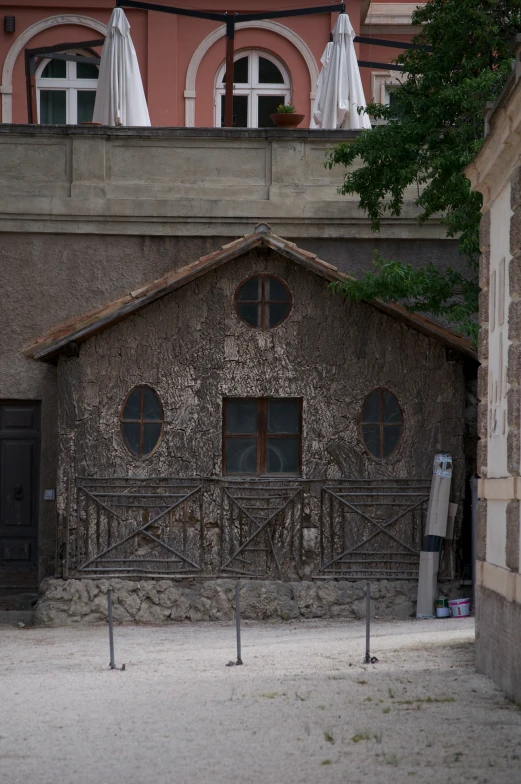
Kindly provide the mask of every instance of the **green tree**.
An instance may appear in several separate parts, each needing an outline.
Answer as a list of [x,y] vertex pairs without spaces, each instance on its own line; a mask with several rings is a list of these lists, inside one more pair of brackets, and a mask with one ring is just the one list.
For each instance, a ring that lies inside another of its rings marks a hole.
[[403,209],[405,188],[412,185],[417,187],[416,205],[420,208],[419,223],[440,215],[448,237],[457,238],[459,250],[468,262],[468,274],[462,275],[450,269],[443,273],[431,264],[420,271],[396,261],[387,261],[375,254],[374,269],[359,281],[335,285],[336,289],[352,300],[372,300],[399,301],[412,311],[423,311],[449,319],[459,331],[475,339],[477,335],[476,315],[478,299],[477,265],[481,195],[472,192],[462,169],[473,160],[483,142],[483,111],[486,102],[497,98],[512,69],[511,48],[515,35],[521,31],[521,0],[431,0],[414,12],[412,23],[423,27],[414,41],[422,50],[407,50],[396,59],[408,76],[395,91],[392,105],[370,104],[367,110],[373,117],[384,119],[386,123],[363,132],[352,142],[343,143],[330,152],[326,166],[351,165],[358,158],[362,166],[346,173],[341,193],[358,194],[360,206],[372,220],[373,229],[378,230],[382,217],[388,214],[398,217]]

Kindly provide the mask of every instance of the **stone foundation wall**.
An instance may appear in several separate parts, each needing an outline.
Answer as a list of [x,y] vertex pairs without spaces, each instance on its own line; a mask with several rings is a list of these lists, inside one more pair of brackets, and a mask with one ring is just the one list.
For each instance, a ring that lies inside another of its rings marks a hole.
[[[107,590],[113,588],[113,615],[116,622],[157,624],[187,621],[224,621],[234,619],[235,595],[235,581],[226,579],[204,580],[144,580],[91,578],[66,580],[47,578],[40,586],[41,597],[36,608],[35,621],[37,625],[58,626],[80,623],[88,624],[104,622],[107,618]],[[360,619],[365,616],[365,582],[320,582],[240,581],[241,616],[245,619],[262,620],[284,620],[322,618]],[[371,584],[374,616],[384,619],[415,617],[417,583],[410,581],[381,581]],[[459,591],[451,582],[440,588],[440,594],[456,597]]]
[[488,676],[512,699],[521,705],[521,605],[514,601],[510,601],[492,590],[478,585],[476,589],[476,667],[478,671]]

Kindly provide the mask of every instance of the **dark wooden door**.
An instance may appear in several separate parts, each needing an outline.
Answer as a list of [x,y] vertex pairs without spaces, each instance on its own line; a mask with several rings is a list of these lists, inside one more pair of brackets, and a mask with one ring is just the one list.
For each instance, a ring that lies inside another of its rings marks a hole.
[[40,418],[39,403],[14,402],[0,402],[0,588],[27,588],[37,585],[38,489],[40,432]]

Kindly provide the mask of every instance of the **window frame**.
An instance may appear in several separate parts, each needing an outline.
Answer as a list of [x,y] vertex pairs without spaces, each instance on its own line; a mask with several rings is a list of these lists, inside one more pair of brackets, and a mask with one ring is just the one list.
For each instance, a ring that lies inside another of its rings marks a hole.
[[[120,430],[123,442],[129,453],[136,459],[143,460],[152,456],[159,447],[163,439],[165,419],[164,408],[160,397],[156,390],[149,384],[136,384],[130,389],[123,402],[120,409]],[[161,420],[156,420],[144,419],[144,388],[150,389],[154,394],[158,402],[161,413]],[[161,430],[155,446],[150,452],[143,454],[144,429],[144,424],[156,424],[161,421]],[[141,415],[140,419],[124,419],[123,416],[125,408],[130,397],[136,389],[141,389],[141,403],[140,407]],[[129,445],[125,435],[123,425],[127,423],[136,423],[140,424],[140,452],[138,455]]]
[[[285,280],[279,276],[271,273],[261,272],[249,276],[241,281],[235,289],[233,298],[234,306],[238,320],[243,324],[251,329],[263,331],[270,331],[275,329],[282,325],[290,317],[293,307],[293,298],[291,289]],[[262,284],[261,289],[262,291],[260,300],[238,300],[238,294],[240,290],[246,283],[255,278],[262,278]],[[281,320],[272,326],[265,326],[265,321],[266,317],[265,310],[265,306],[271,304],[289,304],[289,309],[287,315]],[[288,295],[288,300],[267,300],[265,297],[265,278],[274,278],[283,286]],[[261,325],[253,325],[244,320],[239,311],[238,304],[258,304],[261,308]]]
[[[229,396],[222,399],[222,476],[275,478],[284,477],[302,477],[302,425],[303,397],[259,397]],[[257,442],[257,472],[227,472],[226,467],[226,438],[255,438]],[[298,456],[298,472],[268,472],[268,438],[286,439],[298,438],[299,445]],[[274,400],[290,400],[297,401],[298,407],[298,433],[282,433],[276,434],[268,433],[268,403]],[[226,426],[228,403],[232,401],[257,401],[257,433],[227,433]]]
[[[248,128],[258,128],[258,96],[283,95],[285,103],[291,103],[292,89],[290,72],[282,61],[268,51],[254,49],[248,49],[234,52],[234,62],[246,56],[248,57],[248,83],[234,83],[234,96],[248,95]],[[223,79],[226,69],[226,61],[224,61],[217,71],[214,89],[215,115],[215,127],[222,128],[221,98],[225,93],[225,85]],[[259,83],[259,57],[264,57],[275,65],[283,76],[284,83]]]
[[[46,58],[38,65],[35,77],[37,100],[37,123],[41,124],[40,113],[40,94],[42,89],[46,91],[66,92],[66,125],[78,125],[77,106],[77,92],[97,92],[98,79],[78,79],[77,74],[77,63],[72,61],[64,61],[66,66],[66,76],[59,78],[48,78],[42,77],[43,72],[52,59]],[[93,53],[80,50],[70,50],[62,54],[71,54],[87,56]],[[99,75],[99,64],[93,63],[97,67]]]
[[[366,453],[372,459],[379,463],[384,463],[391,459],[400,449],[404,435],[405,427],[405,421],[403,409],[395,392],[388,388],[383,386],[379,386],[372,389],[364,398],[361,408],[358,420],[359,437]],[[387,457],[376,457],[368,448],[363,433],[363,425],[379,425],[380,429],[379,442],[380,449],[378,450],[381,456],[383,453],[383,427],[398,427],[398,425],[392,424],[385,424],[383,420],[383,393],[387,392],[395,398],[401,417],[399,438],[393,451]],[[369,398],[377,391],[380,393],[379,422],[363,422],[363,414],[365,406]]]

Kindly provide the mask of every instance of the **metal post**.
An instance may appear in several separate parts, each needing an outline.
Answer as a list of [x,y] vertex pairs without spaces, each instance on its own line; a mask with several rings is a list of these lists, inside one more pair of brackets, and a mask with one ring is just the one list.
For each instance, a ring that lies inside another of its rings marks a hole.
[[233,127],[233,97],[234,75],[234,48],[235,26],[235,17],[232,13],[226,16],[226,76],[225,99],[225,116],[224,127]]
[[109,634],[110,658],[110,663],[109,665],[112,670],[116,669],[114,654],[113,622],[112,603],[112,591],[110,588],[108,591],[108,612]]
[[366,586],[366,646],[365,663],[371,663],[370,648],[370,622],[371,600],[371,585],[369,581],[367,581]]
[[240,605],[239,586],[239,582],[237,582],[235,591],[236,599],[236,625],[237,647],[237,658],[236,665],[241,665],[243,664],[241,656],[241,640],[240,617]]

